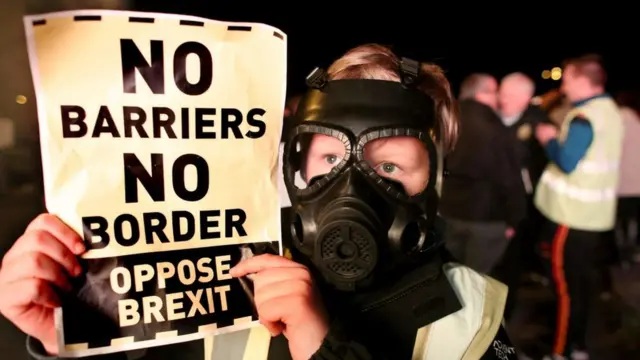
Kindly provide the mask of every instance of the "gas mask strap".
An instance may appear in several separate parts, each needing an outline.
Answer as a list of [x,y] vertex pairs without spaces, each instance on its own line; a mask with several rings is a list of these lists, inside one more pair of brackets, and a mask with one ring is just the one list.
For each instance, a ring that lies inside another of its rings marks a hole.
[[310,88],[321,90],[326,85],[328,81],[328,77],[324,69],[317,67],[306,77],[306,85]]
[[419,77],[420,73],[420,62],[407,58],[403,57],[400,62],[400,68],[401,82],[405,88],[409,88],[415,86]]
[[436,149],[437,163],[437,174],[435,186],[435,189],[439,197],[441,197],[442,186],[444,179],[444,174],[445,170],[444,163],[444,157],[442,144],[442,140],[444,135],[442,129],[440,129],[439,137],[431,136],[433,142]]

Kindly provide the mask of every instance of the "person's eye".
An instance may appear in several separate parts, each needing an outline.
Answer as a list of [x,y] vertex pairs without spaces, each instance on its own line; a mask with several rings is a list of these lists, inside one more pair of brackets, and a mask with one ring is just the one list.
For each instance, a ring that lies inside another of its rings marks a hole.
[[378,169],[383,173],[387,175],[392,175],[397,172],[398,168],[398,166],[394,164],[390,163],[383,163],[379,165]]
[[325,162],[330,165],[334,165],[338,163],[341,160],[339,156],[335,155],[326,155],[324,158]]

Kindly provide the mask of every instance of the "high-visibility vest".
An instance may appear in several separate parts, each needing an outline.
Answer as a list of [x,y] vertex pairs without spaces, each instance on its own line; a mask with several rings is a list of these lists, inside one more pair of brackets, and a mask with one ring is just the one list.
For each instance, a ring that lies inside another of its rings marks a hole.
[[[444,264],[444,271],[460,300],[462,309],[418,330],[412,360],[477,360],[491,347],[500,346],[493,341],[501,325],[507,292],[506,286],[490,278],[461,265],[453,263]],[[205,339],[205,360],[267,360],[271,336],[264,327],[260,326],[243,331],[219,335]]]
[[592,143],[574,171],[568,174],[564,172],[551,161],[546,168],[536,189],[535,204],[542,214],[552,221],[578,230],[593,231],[607,231],[613,229],[615,218],[619,165],[622,150],[623,130],[623,121],[617,106],[609,96],[603,95],[589,100],[571,110],[568,114],[561,128],[558,138],[561,144],[566,138],[571,120],[578,116],[589,121],[593,129],[594,137]]

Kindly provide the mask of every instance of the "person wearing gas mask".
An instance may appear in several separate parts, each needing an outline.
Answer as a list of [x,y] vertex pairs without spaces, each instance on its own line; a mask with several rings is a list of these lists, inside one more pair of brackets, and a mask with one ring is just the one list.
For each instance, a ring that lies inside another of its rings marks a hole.
[[[249,276],[253,284],[252,294],[259,318],[272,337],[221,335],[214,337],[214,346],[231,347],[235,350],[213,351],[212,359],[324,360],[343,359],[363,360],[376,359],[517,359],[501,324],[506,292],[504,285],[453,262],[444,249],[437,212],[439,186],[442,179],[442,153],[453,145],[457,131],[456,111],[447,80],[438,66],[398,58],[387,48],[377,45],[364,45],[351,50],[331,65],[326,73],[318,68],[308,79],[310,89],[300,104],[284,152],[284,180],[291,199],[291,222],[283,227],[292,237],[282,240],[290,257],[264,254],[244,260],[230,271],[235,278]],[[46,307],[53,285],[64,282],[62,266],[73,269],[71,251],[82,243],[71,230],[51,215],[37,219],[16,243],[16,249],[32,246],[30,251],[51,257],[49,269],[19,271],[13,260],[0,269],[1,312],[30,336],[28,343],[31,354],[42,359],[56,359],[43,354],[56,352],[51,309]],[[150,359],[161,359],[163,353],[149,348]],[[33,279],[42,279],[37,287],[32,287]],[[16,284],[20,284],[24,292],[15,292]],[[16,260],[20,255],[18,250],[12,250]]]

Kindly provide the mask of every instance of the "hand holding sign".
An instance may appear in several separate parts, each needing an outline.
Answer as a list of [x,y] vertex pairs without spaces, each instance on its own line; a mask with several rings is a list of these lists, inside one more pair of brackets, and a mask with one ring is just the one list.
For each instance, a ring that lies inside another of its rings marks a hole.
[[280,256],[266,254],[243,261],[231,270],[230,274],[235,277],[241,277],[250,274],[255,274],[253,279],[254,283],[255,302],[260,322],[275,336],[282,333],[288,338],[290,351],[294,360],[309,359],[320,347],[328,331],[328,325],[325,312],[322,304],[316,293],[311,276],[307,268],[295,262]]
[[54,308],[61,305],[56,289],[67,290],[71,288],[68,276],[81,276],[82,270],[75,255],[81,255],[85,250],[82,240],[74,231],[53,215],[43,214],[33,220],[25,232],[7,253],[3,259],[0,271],[0,291],[3,295],[0,299],[0,312],[24,332],[39,339],[50,354],[57,354],[58,350],[54,321]]

